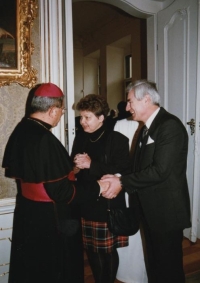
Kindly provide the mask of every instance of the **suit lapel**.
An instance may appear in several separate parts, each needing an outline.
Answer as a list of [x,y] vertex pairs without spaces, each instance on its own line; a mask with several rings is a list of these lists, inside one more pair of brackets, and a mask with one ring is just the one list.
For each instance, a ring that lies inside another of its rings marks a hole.
[[155,131],[161,122],[165,119],[165,114],[168,112],[163,108],[161,107],[158,113],[154,119],[149,129],[147,134],[141,143],[142,135],[142,129],[141,129],[136,146],[136,147],[133,159],[133,168],[134,172],[140,171],[141,169],[141,167],[142,159],[145,158],[145,147],[147,143],[149,136],[152,137]]
[[151,126],[150,127],[148,132],[148,136],[152,137],[152,136],[154,132],[161,123],[165,118],[165,114],[168,112],[163,108],[161,107],[158,113],[152,122]]

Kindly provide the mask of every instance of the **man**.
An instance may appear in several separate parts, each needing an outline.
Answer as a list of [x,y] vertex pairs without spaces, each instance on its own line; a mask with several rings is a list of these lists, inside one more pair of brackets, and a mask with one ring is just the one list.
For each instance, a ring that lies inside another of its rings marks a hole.
[[186,176],[186,172],[188,145],[188,136],[185,128],[178,118],[159,106],[160,97],[157,91],[155,83],[144,80],[140,80],[130,84],[127,89],[128,93],[126,110],[130,111],[134,120],[143,122],[146,128],[142,131],[137,143],[133,161],[133,171],[131,174],[119,177],[108,175],[104,176],[103,179],[110,182],[110,188],[102,195],[107,198],[114,198],[123,188],[129,193],[134,204],[138,211],[142,228],[144,233],[147,257],[147,261],[148,283],[181,283],[185,282],[182,259],[182,249],[183,229],[190,227],[190,205],[188,188]]
[[74,203],[79,203],[90,198],[98,198],[100,191],[97,181],[87,185],[88,195],[83,194],[83,188],[78,182],[74,182],[74,176],[72,170],[72,163],[65,148],[61,143],[52,133],[50,129],[56,126],[64,112],[64,95],[60,88],[51,83],[44,83],[33,88],[30,92],[28,100],[31,105],[27,105],[27,114],[16,127],[10,137],[6,147],[3,162],[6,177],[15,178],[18,185],[18,191],[14,216],[13,232],[11,252],[9,283],[26,283],[45,282],[58,283],[75,282],[84,283],[83,268],[83,258],[81,242],[81,231],[78,220],[73,219],[73,212],[72,207]]

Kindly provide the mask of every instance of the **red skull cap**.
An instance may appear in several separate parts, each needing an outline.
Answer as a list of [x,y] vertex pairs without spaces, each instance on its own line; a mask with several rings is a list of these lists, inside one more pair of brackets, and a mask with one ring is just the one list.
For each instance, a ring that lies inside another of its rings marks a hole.
[[40,84],[42,85],[38,87],[34,94],[35,96],[48,97],[60,97],[64,96],[64,95],[61,89],[56,85],[52,83],[42,83],[44,84]]

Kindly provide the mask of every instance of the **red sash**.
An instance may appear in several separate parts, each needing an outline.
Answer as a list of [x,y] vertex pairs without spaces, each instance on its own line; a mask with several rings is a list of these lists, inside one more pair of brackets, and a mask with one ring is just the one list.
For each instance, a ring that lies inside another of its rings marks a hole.
[[[26,183],[22,181],[21,180],[21,185],[22,195],[26,198],[34,201],[49,202],[54,202],[47,194],[43,184],[45,183]],[[68,176],[67,176],[69,180],[73,181],[75,180],[75,176],[73,171],[71,171]]]

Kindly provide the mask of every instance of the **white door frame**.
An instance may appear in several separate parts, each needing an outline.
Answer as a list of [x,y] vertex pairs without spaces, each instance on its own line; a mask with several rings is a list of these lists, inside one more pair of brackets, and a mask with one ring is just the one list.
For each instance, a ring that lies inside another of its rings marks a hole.
[[[74,101],[74,75],[73,52],[72,11],[72,4],[71,0],[56,0],[52,1],[44,0],[39,0],[40,8],[40,15],[41,59],[41,82],[51,82],[57,84],[63,91],[65,95],[65,102],[67,110],[66,115],[62,117],[60,122],[52,131],[59,140],[64,144],[70,153],[72,146],[75,134],[75,120],[74,118],[75,114],[72,108]],[[66,34],[62,34],[64,30]],[[63,20],[64,17],[65,23]]]
[[[199,174],[200,170],[200,122],[199,124],[200,118],[200,78],[200,65],[200,16],[198,16],[198,34],[197,63],[197,83],[196,104],[196,114],[195,121],[199,121],[195,123],[195,136],[194,167],[194,189],[195,187],[193,194],[193,206],[192,217],[191,222],[192,220],[191,240],[194,242],[196,241],[197,237],[200,238],[200,178]],[[200,15],[200,0],[198,2],[198,15]]]

